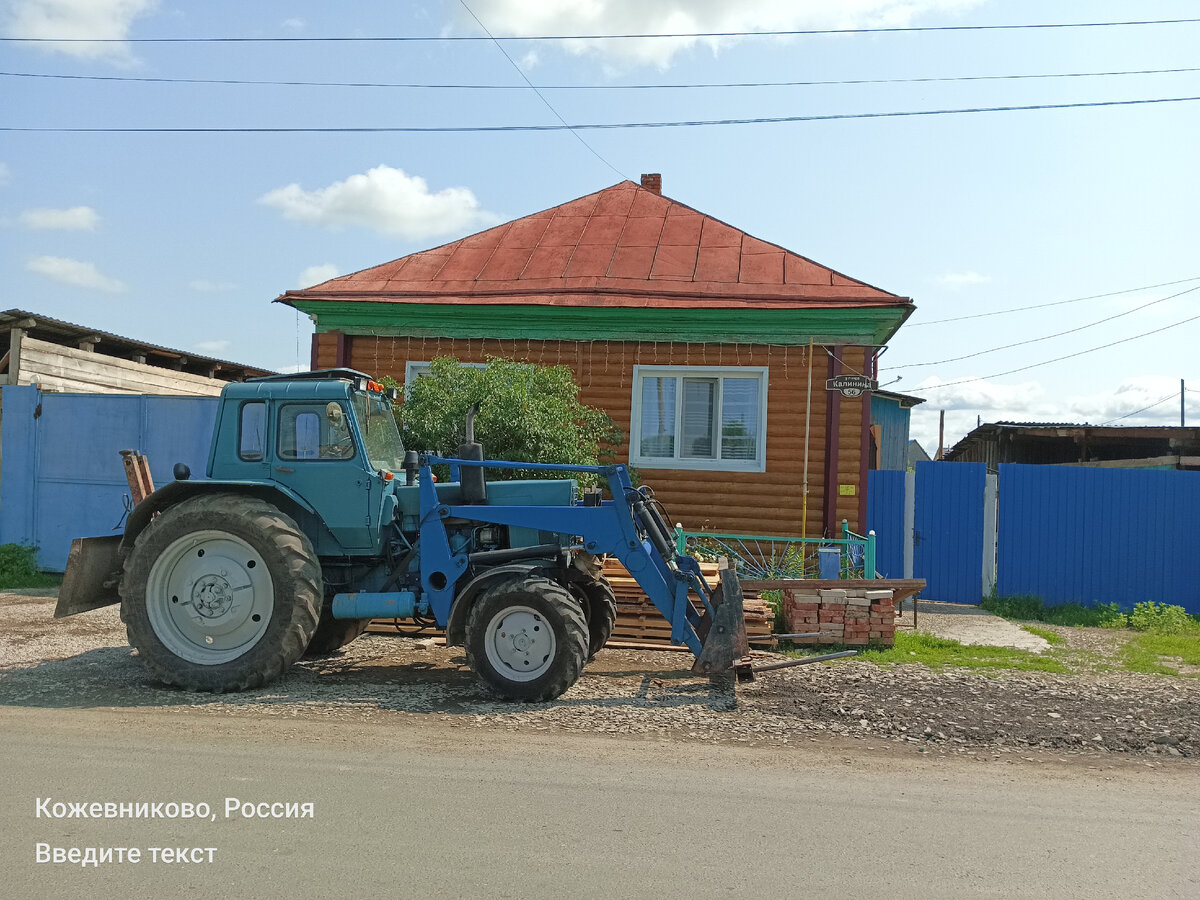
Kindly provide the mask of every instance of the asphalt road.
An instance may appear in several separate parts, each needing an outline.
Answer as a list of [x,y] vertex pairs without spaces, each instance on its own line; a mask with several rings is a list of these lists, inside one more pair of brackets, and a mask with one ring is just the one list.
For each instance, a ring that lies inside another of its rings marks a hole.
[[[504,731],[464,724],[450,727],[406,720],[352,724],[279,716],[217,720],[172,710],[55,710],[0,707],[0,874],[0,896],[17,898],[234,897],[240,898],[377,897],[804,897],[1200,897],[1200,779],[1195,768],[1151,769],[1132,762],[1107,769],[887,755],[814,744],[764,748]],[[205,802],[217,820],[59,818],[38,813],[38,798],[59,802]],[[94,867],[35,862],[38,842],[55,847],[139,847],[143,861]],[[225,818],[225,797],[254,802],[312,802],[313,818]],[[217,848],[212,862],[154,862],[150,847]]]

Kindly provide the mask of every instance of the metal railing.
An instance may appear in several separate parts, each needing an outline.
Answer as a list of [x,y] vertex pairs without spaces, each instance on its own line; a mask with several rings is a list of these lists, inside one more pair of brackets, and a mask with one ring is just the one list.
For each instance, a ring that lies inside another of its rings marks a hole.
[[708,532],[687,532],[678,524],[675,530],[677,551],[704,560],[726,557],[736,562],[738,575],[751,580],[774,580],[822,577],[821,551],[838,550],[838,577],[842,579],[859,578],[875,579],[876,536],[872,530],[865,537],[852,532],[844,519],[841,539],[755,536]]

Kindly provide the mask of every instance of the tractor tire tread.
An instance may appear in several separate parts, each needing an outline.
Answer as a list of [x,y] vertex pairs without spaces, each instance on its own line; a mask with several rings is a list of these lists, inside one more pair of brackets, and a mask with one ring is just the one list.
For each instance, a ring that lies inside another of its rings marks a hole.
[[[260,687],[277,679],[302,656],[316,630],[323,591],[321,570],[310,542],[294,521],[265,500],[235,493],[213,493],[191,497],[162,512],[141,532],[124,563],[120,587],[121,619],[125,622],[128,639],[152,675],[161,682],[189,690],[217,693],[244,691]],[[276,597],[270,625],[257,644],[240,657],[218,665],[208,666],[182,660],[165,647],[155,634],[146,611],[145,585],[158,554],[151,555],[154,543],[175,540],[189,532],[204,529],[241,528],[243,540],[257,535],[271,574]],[[282,611],[287,617],[275,624]]]
[[[507,699],[536,702],[553,700],[562,695],[578,680],[588,656],[589,632],[583,608],[567,588],[544,576],[532,573],[520,573],[499,580],[482,591],[473,604],[468,615],[465,644],[467,664],[485,684]],[[498,674],[493,677],[482,649],[477,640],[491,605],[509,595],[527,598],[532,596],[546,603],[554,615],[561,617],[563,634],[557,634],[558,652],[554,665],[544,676],[529,682],[513,682],[502,679]]]

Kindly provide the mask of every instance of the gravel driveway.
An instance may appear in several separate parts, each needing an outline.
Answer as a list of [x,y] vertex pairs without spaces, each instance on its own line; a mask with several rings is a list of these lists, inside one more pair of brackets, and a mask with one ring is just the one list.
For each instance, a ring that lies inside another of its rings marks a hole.
[[998,756],[1011,753],[1087,757],[1136,755],[1150,764],[1200,755],[1200,680],[1104,671],[1085,675],[929,669],[921,665],[878,666],[855,659],[770,672],[731,691],[690,674],[690,654],[658,651],[604,650],[565,696],[551,703],[517,704],[494,699],[471,678],[460,648],[444,648],[433,641],[368,634],[335,656],[301,662],[282,679],[264,689],[233,695],[192,694],[153,683],[128,645],[115,606],[59,621],[52,620],[54,591],[0,594],[0,704],[35,708],[190,707],[197,715],[313,717],[361,722],[390,716],[435,717],[449,724],[478,727],[628,734],[707,742],[789,743],[838,736],[871,748],[906,747],[924,752]]

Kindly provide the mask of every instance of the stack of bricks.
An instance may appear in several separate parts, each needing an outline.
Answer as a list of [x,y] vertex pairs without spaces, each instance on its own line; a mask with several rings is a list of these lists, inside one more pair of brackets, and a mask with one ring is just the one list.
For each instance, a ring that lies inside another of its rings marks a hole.
[[895,614],[892,590],[795,588],[784,591],[784,607],[790,633],[820,633],[815,637],[793,639],[795,644],[832,644],[858,646],[870,644],[893,646],[895,630]]

